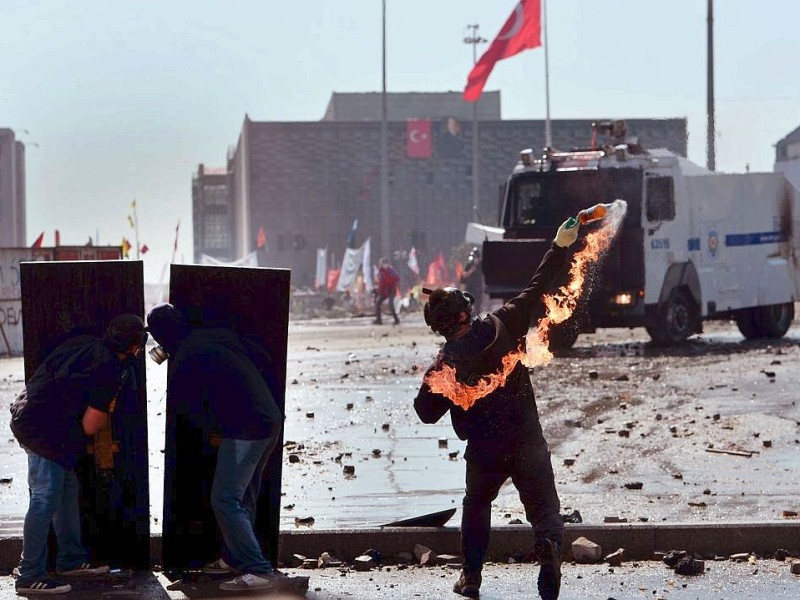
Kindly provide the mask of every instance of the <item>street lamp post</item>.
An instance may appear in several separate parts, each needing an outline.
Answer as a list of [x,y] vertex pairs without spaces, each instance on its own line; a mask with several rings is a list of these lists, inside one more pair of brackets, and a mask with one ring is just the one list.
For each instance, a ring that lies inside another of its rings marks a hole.
[[381,161],[380,194],[381,216],[381,246],[382,256],[387,257],[391,254],[389,215],[389,208],[390,204],[389,197],[388,172],[388,126],[386,60],[386,0],[382,0],[382,84],[381,107],[381,119],[380,140],[381,148],[380,157]]
[[[478,141],[478,116],[477,109],[478,101],[472,102],[472,187],[473,219],[476,223],[480,221],[479,208],[479,159],[478,150],[479,146]],[[464,37],[464,44],[472,44],[473,61],[473,65],[477,63],[477,45],[488,41],[478,35],[479,24],[472,25],[467,25],[467,29],[471,30],[470,34]]]

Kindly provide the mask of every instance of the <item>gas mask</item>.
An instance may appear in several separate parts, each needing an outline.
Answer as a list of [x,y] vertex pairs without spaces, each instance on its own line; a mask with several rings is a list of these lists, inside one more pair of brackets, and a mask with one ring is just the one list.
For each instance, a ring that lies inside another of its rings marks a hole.
[[156,364],[160,365],[169,358],[169,353],[160,345],[158,345],[150,349],[148,353],[150,357]]

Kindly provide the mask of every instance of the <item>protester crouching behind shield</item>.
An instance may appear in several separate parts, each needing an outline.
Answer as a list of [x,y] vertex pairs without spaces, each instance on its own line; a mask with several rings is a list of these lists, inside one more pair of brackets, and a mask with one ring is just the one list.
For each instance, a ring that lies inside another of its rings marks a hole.
[[112,404],[130,382],[130,373],[123,363],[142,354],[147,338],[143,320],[136,315],[122,314],[111,320],[102,339],[91,335],[74,335],[56,346],[38,366],[23,392],[12,405],[11,430],[28,455],[28,480],[30,499],[23,530],[23,550],[17,573],[16,591],[21,594],[59,594],[71,591],[71,586],[47,578],[48,533],[52,522],[57,541],[56,573],[64,577],[96,575],[109,572],[109,566],[94,566],[88,562],[88,553],[82,544],[79,505],[79,482],[74,469],[80,457],[85,453],[89,438],[105,427]]
[[212,326],[192,328],[183,313],[170,304],[162,304],[153,308],[147,316],[149,330],[171,362],[168,383],[169,392],[192,405],[188,408],[199,417],[195,422],[205,430],[204,434],[221,436],[211,493],[211,504],[223,541],[220,558],[202,569],[209,574],[240,574],[219,586],[222,590],[241,591],[272,587],[282,576],[264,556],[254,530],[257,503],[263,471],[280,435],[283,417],[259,369],[268,359],[266,352],[245,340],[230,328],[222,325],[221,320],[210,320]]
[[[548,446],[542,432],[530,377],[526,367],[518,363],[504,385],[479,400],[468,410],[458,407],[443,395],[432,392],[424,381],[413,405],[422,422],[435,423],[449,411],[453,427],[459,438],[467,441],[465,456],[467,466],[461,530],[463,569],[453,591],[464,596],[477,597],[480,589],[482,568],[489,541],[491,505],[504,482],[511,476],[534,532],[534,547],[541,564],[538,582],[539,593],[544,600],[558,599],[561,576],[560,570],[563,527]],[[573,219],[562,224],[551,247],[524,290],[504,305],[481,318],[473,318],[473,296],[456,288],[441,288],[431,291],[424,309],[425,320],[432,330],[445,338],[445,344],[425,376],[446,364],[456,369],[456,378],[472,386],[482,377],[500,370],[502,357],[522,344],[533,319],[542,306],[542,297],[567,262],[568,248],[577,238],[578,227]]]

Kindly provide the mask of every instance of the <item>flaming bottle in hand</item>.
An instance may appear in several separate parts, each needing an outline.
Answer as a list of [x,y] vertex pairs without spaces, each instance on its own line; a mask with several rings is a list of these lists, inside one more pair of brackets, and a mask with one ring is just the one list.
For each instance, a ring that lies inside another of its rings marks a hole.
[[607,216],[613,204],[605,204],[599,203],[589,208],[583,210],[578,213],[577,218],[582,225],[601,219]]

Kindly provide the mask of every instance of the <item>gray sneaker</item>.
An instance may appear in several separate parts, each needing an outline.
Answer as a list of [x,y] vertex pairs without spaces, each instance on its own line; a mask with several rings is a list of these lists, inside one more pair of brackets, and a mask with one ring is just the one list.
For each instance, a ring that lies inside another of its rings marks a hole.
[[74,568],[57,572],[58,576],[73,577],[94,576],[108,574],[110,570],[109,565],[98,566],[94,566],[87,562]]
[[220,584],[219,589],[227,591],[242,591],[275,588],[286,582],[290,579],[287,575],[276,570],[269,573],[261,573],[257,574],[247,573],[239,576],[229,581]]

